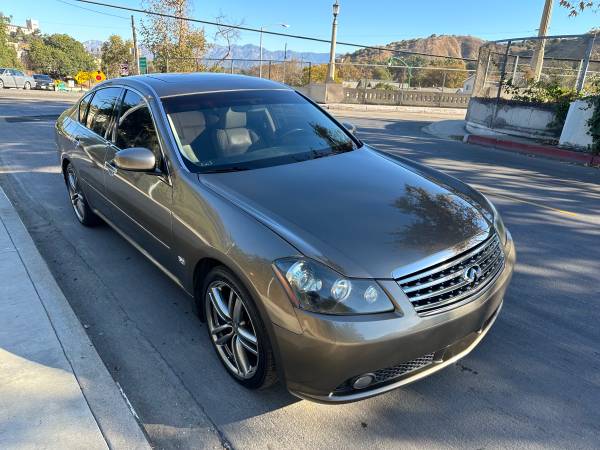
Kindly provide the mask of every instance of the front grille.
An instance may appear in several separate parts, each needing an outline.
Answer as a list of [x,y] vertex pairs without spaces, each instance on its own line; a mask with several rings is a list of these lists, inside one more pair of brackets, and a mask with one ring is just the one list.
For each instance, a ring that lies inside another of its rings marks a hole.
[[[494,279],[504,266],[504,256],[498,236],[495,235],[474,248],[443,263],[420,271],[397,280],[398,283],[415,308],[418,314],[423,316],[441,312],[469,301],[473,297]],[[465,276],[465,270],[477,267],[481,269],[479,276],[473,281]]]
[[434,358],[434,353],[431,353],[405,363],[395,366],[378,370],[372,373],[375,375],[375,383],[383,383],[424,367],[431,364]]

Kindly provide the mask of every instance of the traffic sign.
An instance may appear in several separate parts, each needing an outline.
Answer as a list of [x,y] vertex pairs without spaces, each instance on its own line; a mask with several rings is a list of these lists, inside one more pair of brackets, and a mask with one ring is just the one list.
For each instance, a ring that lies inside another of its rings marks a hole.
[[120,75],[123,76],[128,76],[129,74],[129,64],[127,63],[122,63],[124,64],[120,64]]
[[91,74],[93,78],[96,82],[100,82],[105,80],[106,78],[105,74],[102,71],[98,70],[99,71],[92,72]]
[[78,84],[82,85],[90,79],[90,74],[87,72],[83,71],[79,71],[74,78],[75,78],[75,80]]
[[147,58],[145,57],[141,57],[140,56],[139,61],[140,74],[146,74],[147,72]]

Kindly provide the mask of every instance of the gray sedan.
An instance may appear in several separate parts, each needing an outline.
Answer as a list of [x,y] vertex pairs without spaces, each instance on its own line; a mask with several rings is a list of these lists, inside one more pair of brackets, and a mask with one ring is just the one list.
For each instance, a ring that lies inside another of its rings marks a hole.
[[10,68],[0,68],[0,89],[5,88],[20,88],[28,90],[33,88],[36,86],[36,82],[34,78],[25,74],[21,70]]
[[425,166],[371,148],[314,103],[287,86],[258,78],[219,74],[158,74],[110,80],[96,87],[57,119],[56,138],[61,168],[76,218],[86,227],[106,222],[187,292],[226,371],[238,382],[250,389],[269,387],[279,379],[294,395],[311,400],[332,403],[349,402],[380,394],[432,374],[470,353],[490,329],[500,311],[516,257],[513,241],[494,206],[480,193],[456,179]]

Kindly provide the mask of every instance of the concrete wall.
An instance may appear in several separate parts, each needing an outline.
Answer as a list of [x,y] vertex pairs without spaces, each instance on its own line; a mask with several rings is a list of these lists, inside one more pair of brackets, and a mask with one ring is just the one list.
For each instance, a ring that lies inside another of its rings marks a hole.
[[546,107],[501,103],[496,109],[496,103],[488,99],[470,98],[466,119],[468,128],[486,129],[506,134],[531,138],[548,138],[555,139],[559,137],[560,130],[549,129],[548,126],[553,122],[555,115],[552,107]]
[[587,102],[583,100],[579,100],[571,103],[565,123],[560,138],[560,146],[587,149],[592,145],[592,136],[588,134],[589,128],[587,124],[593,113],[593,108],[589,106]]
[[466,94],[424,91],[361,89],[346,87],[338,83],[316,83],[296,88],[300,92],[307,96],[317,103],[337,103],[383,105],[435,107],[458,108],[467,108],[470,96]]
[[362,89],[358,89],[344,88],[344,103],[363,104],[393,105],[416,106],[446,107],[457,108],[467,108],[470,96],[466,94],[449,93],[439,92],[427,92],[396,90]]
[[320,103],[341,103],[344,97],[344,87],[338,83],[312,83],[306,86],[297,87],[296,90],[297,90],[308,97],[315,102]]

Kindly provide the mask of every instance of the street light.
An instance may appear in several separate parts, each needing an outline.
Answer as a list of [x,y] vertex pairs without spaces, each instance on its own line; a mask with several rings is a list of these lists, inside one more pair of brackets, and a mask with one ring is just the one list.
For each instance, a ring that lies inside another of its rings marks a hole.
[[260,59],[259,72],[259,77],[262,78],[263,53],[263,30],[270,26],[280,26],[284,28],[288,28],[291,26],[290,25],[283,23],[276,23],[278,24],[273,24],[261,26],[260,29],[260,54],[259,61]]
[[339,4],[338,0],[335,0],[335,2],[332,6],[333,16],[332,29],[332,33],[330,51],[330,57],[328,71],[327,82],[334,82],[335,70],[335,49],[336,45],[337,23],[337,17],[339,13]]

